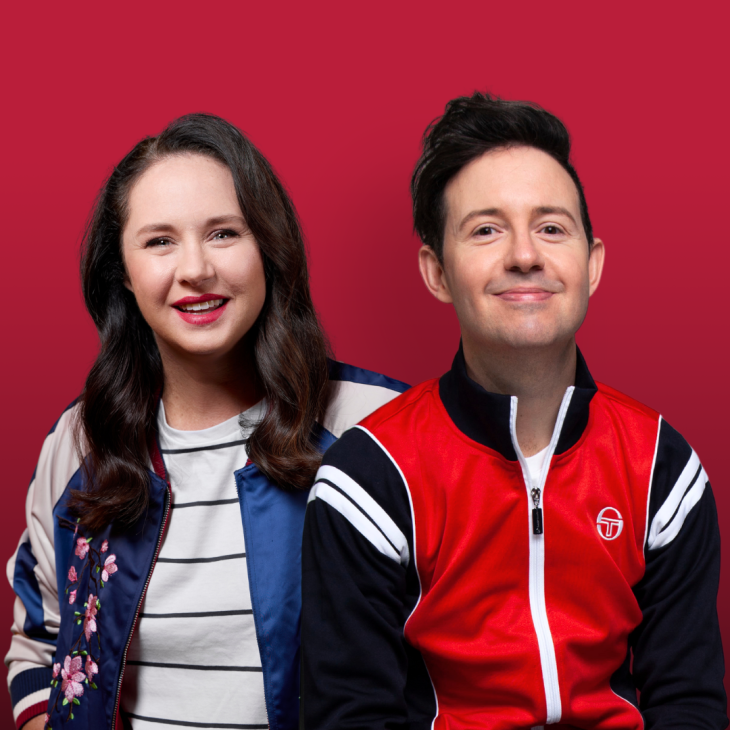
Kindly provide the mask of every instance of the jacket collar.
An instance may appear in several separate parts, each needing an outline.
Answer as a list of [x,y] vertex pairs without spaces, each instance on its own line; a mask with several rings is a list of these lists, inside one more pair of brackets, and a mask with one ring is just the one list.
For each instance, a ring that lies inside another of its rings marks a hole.
[[[500,453],[508,460],[517,461],[517,456],[513,444],[510,428],[512,396],[489,392],[467,375],[462,346],[461,344],[450,369],[439,381],[439,394],[449,416],[457,427],[469,438]],[[559,454],[568,450],[579,440],[588,423],[590,402],[597,390],[596,385],[578,348],[575,382],[575,387],[562,426],[554,454]]]

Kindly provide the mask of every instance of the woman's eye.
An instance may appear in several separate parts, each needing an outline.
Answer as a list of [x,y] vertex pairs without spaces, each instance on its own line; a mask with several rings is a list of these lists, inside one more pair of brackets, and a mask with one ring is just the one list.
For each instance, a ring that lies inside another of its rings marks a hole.
[[476,230],[476,235],[481,236],[487,236],[495,234],[495,229],[491,226],[481,226]]
[[215,232],[213,238],[216,240],[224,240],[235,236],[238,234],[232,230],[222,230]]
[[168,245],[170,243],[169,239],[163,238],[153,238],[146,243],[146,247],[155,247]]

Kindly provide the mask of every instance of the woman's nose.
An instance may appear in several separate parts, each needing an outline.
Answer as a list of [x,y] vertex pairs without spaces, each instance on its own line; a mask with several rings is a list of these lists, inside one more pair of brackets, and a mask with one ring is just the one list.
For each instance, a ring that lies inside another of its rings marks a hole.
[[176,277],[179,282],[184,282],[196,286],[204,281],[213,277],[214,273],[214,269],[206,254],[204,247],[200,242],[184,242],[180,249],[180,253],[176,273]]

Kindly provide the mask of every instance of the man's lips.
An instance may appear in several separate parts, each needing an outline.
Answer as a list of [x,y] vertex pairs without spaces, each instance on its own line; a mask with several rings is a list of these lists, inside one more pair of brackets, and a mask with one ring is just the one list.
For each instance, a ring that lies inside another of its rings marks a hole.
[[499,292],[495,295],[504,301],[523,302],[537,302],[544,301],[553,296],[554,292],[538,287],[518,287]]

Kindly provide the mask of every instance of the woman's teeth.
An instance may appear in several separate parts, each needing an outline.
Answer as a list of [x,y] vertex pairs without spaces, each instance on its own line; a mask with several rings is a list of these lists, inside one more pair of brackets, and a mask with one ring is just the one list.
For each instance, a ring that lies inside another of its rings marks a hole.
[[191,312],[206,311],[220,307],[224,301],[223,299],[216,299],[203,302],[190,303],[179,305],[179,309],[184,312]]

